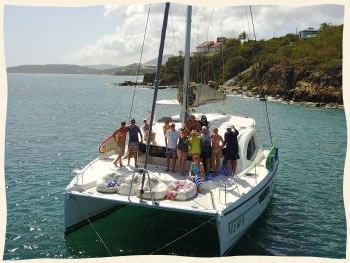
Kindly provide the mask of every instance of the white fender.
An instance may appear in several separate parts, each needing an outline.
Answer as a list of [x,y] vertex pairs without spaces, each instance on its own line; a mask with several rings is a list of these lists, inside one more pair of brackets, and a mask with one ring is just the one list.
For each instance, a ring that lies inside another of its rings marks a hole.
[[188,180],[177,180],[175,181],[170,183],[168,187],[169,191],[168,196],[169,199],[173,199],[183,201],[188,200],[195,196],[197,192],[197,188],[195,184],[192,182]]
[[129,194],[131,183],[133,181],[132,189],[131,190],[130,195],[133,196],[137,195],[138,191],[138,186],[141,185],[142,179],[142,175],[135,173],[134,179],[132,180],[132,174],[131,174],[126,177],[125,178],[123,184],[122,182],[118,188],[118,194],[123,195],[129,195]]
[[[153,199],[156,200],[160,200],[164,199],[167,195],[168,193],[168,189],[167,185],[156,178],[152,178],[151,177],[150,182],[147,177],[144,183],[144,191],[143,198],[146,199],[151,200],[153,194]],[[138,191],[137,196],[140,197],[140,195],[141,185],[138,186]],[[151,184],[152,195],[149,187],[149,181]]]

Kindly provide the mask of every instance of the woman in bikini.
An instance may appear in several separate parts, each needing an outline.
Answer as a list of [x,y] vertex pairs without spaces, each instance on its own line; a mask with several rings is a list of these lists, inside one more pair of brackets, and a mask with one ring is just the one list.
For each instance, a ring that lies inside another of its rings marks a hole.
[[212,168],[215,173],[217,173],[218,172],[219,166],[221,162],[222,154],[222,150],[224,142],[223,138],[218,133],[218,129],[214,127],[213,132],[214,133],[211,137],[212,143],[212,158],[211,156]]
[[178,163],[179,167],[179,171],[182,176],[185,176],[184,171],[185,163],[187,158],[188,152],[188,137],[186,136],[185,129],[180,129],[180,137],[178,141],[177,150]]

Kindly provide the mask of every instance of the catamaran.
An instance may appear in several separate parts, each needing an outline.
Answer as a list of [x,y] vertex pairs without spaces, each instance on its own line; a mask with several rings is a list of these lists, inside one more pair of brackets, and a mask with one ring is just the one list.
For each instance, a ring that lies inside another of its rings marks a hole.
[[[222,256],[226,255],[242,236],[264,211],[271,198],[276,178],[276,173],[279,162],[278,149],[273,145],[268,149],[263,148],[258,136],[254,119],[215,113],[205,113],[212,127],[218,128],[220,134],[224,134],[227,126],[234,126],[239,132],[238,141],[240,158],[237,163],[236,173],[235,177],[222,175],[208,177],[201,185],[202,192],[198,195],[196,185],[179,174],[165,171],[166,160],[164,154],[166,149],[163,130],[161,121],[154,121],[154,116],[156,105],[164,105],[177,107],[181,113],[175,116],[170,116],[171,121],[175,123],[177,129],[183,127],[192,107],[199,106],[206,103],[225,99],[225,95],[217,92],[213,93],[201,83],[196,88],[188,89],[189,75],[190,41],[192,6],[187,6],[187,22],[185,52],[184,79],[182,93],[177,100],[167,100],[157,101],[157,95],[160,77],[160,71],[169,7],[167,2],[165,7],[155,84],[154,97],[150,122],[150,135],[146,145],[141,143],[141,152],[139,161],[143,168],[136,168],[128,166],[116,167],[113,163],[116,157],[113,148],[113,142],[110,138],[100,145],[100,156],[79,170],[75,170],[75,176],[65,189],[64,208],[64,225],[66,233],[72,231],[81,225],[118,206],[124,205],[174,211],[180,213],[187,213],[200,216],[206,216],[216,223],[219,248],[218,255]],[[188,170],[190,163],[189,159],[184,167]],[[196,118],[202,114],[195,114]]]

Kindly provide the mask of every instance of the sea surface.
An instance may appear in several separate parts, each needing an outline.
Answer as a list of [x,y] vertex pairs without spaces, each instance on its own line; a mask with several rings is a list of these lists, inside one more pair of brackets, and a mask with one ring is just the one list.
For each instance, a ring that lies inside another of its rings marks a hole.
[[[8,74],[8,97],[5,144],[5,172],[7,211],[7,220],[4,259],[69,258],[108,257],[110,253],[114,256],[150,254],[207,220],[193,216],[141,208],[124,207],[103,218],[94,221],[93,226],[107,246],[107,250],[90,224],[68,235],[64,235],[63,220],[64,189],[71,179],[71,168],[74,162],[82,166],[97,157],[99,143],[116,129],[120,122],[129,120],[131,102],[135,89],[131,87],[120,87],[110,83],[136,79],[133,77],[77,75],[30,74]],[[306,107],[280,104],[276,102],[267,102],[273,138],[279,149],[280,163],[273,196],[267,209],[250,230],[230,252],[229,256],[248,255],[302,256],[337,258],[346,258],[346,222],[343,198],[343,187],[344,167],[347,140],[345,114],[343,110]],[[191,256],[217,256],[216,225],[208,224],[182,239],[160,250],[155,254]],[[197,110],[201,112],[221,112],[225,109],[226,113],[256,118],[257,129],[264,146],[270,147],[264,102],[241,97],[228,97],[225,107],[221,105],[207,105]],[[152,89],[136,88],[134,107],[130,115],[140,124],[143,118],[149,118],[153,93]],[[159,99],[176,98],[176,89],[159,90]],[[168,107],[158,110],[164,115],[176,113],[177,109]]]

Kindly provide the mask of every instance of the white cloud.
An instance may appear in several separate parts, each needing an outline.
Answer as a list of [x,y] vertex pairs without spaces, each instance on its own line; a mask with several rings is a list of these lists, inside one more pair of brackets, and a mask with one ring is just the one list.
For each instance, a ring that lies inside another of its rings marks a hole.
[[[67,55],[65,59],[71,63],[80,64],[87,64],[110,63],[122,65],[138,62],[140,54],[149,5],[119,6],[106,5],[104,9],[104,16],[118,16],[124,19],[122,26],[116,27],[115,34],[103,36],[93,44],[87,45],[78,50]],[[344,7],[337,5],[322,5],[318,6],[298,7],[274,6],[252,6],[256,34],[258,39],[268,39],[274,35],[279,36],[295,32],[297,27],[299,31],[310,26],[317,27],[324,22],[339,24],[343,23]],[[243,6],[216,9],[199,7],[194,7],[192,13],[192,49],[203,41],[214,40],[219,36],[236,37],[243,31],[250,32],[253,36],[249,7]],[[171,10],[168,21],[167,36],[164,54],[174,53],[184,49],[186,18],[186,5],[171,4]],[[157,57],[164,9],[164,4],[152,4],[143,56],[143,63]]]

